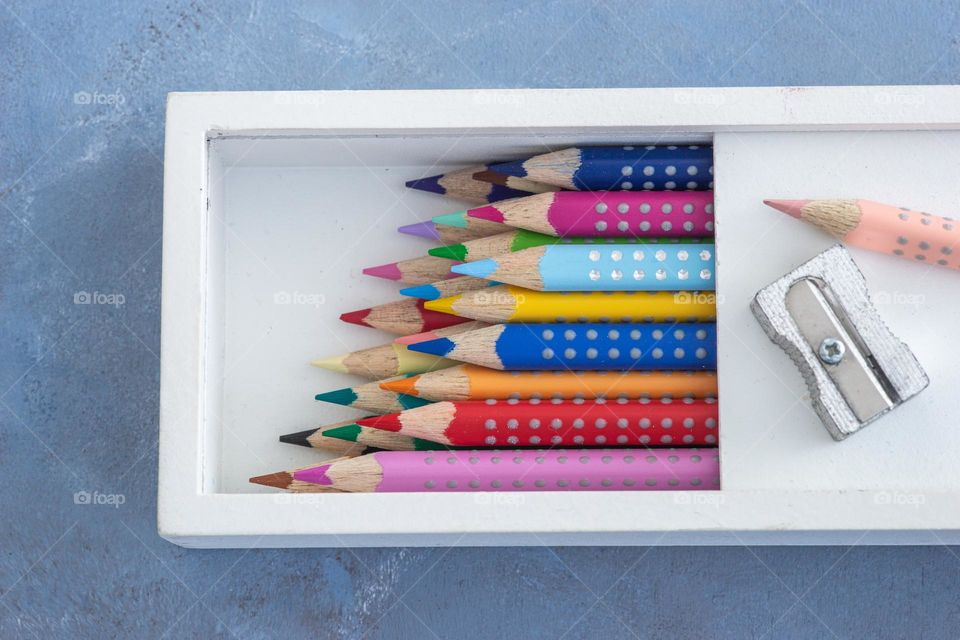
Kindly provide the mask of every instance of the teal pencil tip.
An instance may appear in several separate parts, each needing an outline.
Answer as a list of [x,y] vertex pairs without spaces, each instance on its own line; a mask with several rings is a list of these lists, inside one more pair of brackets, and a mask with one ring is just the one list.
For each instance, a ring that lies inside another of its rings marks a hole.
[[432,220],[435,224],[439,224],[453,227],[464,228],[468,227],[466,211],[461,211],[459,212],[445,214],[433,217]]
[[404,409],[411,409],[427,405],[433,403],[431,401],[415,396],[404,394],[398,394],[397,400]]
[[408,350],[439,356],[445,356],[454,349],[455,343],[447,338],[440,338],[438,339],[407,345]]
[[452,267],[451,271],[458,274],[463,275],[481,278],[486,278],[497,270],[497,262],[492,259],[483,259],[478,261],[460,264]]
[[323,393],[317,394],[315,397],[316,400],[345,406],[350,406],[357,400],[357,396],[352,388],[344,388]]
[[427,300],[435,300],[441,297],[439,292],[435,286],[431,284],[426,284],[403,288],[398,292],[402,295]]

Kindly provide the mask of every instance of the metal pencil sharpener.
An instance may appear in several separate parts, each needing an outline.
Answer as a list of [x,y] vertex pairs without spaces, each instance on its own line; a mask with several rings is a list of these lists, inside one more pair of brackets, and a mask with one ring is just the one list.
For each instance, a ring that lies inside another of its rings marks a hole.
[[897,339],[883,322],[868,296],[864,277],[847,251],[837,244],[759,291],[751,304],[751,310],[772,341],[784,349],[797,365],[807,384],[814,409],[834,439],[842,440],[917,394],[928,385],[929,379],[909,347]]

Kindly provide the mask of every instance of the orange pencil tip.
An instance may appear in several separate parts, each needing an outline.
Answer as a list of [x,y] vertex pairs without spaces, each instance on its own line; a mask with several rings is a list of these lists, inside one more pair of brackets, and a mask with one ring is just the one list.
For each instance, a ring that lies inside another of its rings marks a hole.
[[418,395],[415,385],[420,376],[413,376],[413,377],[379,383],[380,388],[384,390],[400,393],[407,395],[416,396]]

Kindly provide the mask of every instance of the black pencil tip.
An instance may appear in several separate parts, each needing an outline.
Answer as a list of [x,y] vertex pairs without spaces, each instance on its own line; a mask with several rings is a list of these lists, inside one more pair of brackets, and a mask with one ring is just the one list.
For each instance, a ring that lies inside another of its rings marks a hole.
[[279,437],[279,441],[285,443],[308,447],[312,447],[312,446],[308,439],[316,430],[314,429],[309,429],[304,431],[282,435]]

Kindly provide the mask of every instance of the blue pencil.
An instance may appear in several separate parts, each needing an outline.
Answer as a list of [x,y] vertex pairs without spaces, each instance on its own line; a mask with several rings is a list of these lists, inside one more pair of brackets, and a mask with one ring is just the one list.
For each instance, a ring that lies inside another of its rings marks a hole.
[[624,323],[578,324],[548,323],[497,325],[444,338],[408,345],[409,349],[500,370],[714,370],[716,366],[716,332],[714,323]]
[[527,178],[534,181],[574,190],[672,190],[677,189],[704,190],[713,188],[713,169],[712,146],[666,146],[587,147],[567,149],[537,156],[527,160],[493,165],[489,169],[498,173]]
[[488,279],[541,291],[636,291],[711,290],[715,289],[714,268],[714,245],[710,243],[695,244],[547,245],[453,266],[452,271],[458,274]]
[[444,174],[407,181],[405,185],[409,188],[443,194],[469,202],[484,203],[490,203],[506,199],[531,195],[531,191],[523,191],[502,185],[481,181],[474,178],[473,174],[487,169],[489,165],[479,165]]

